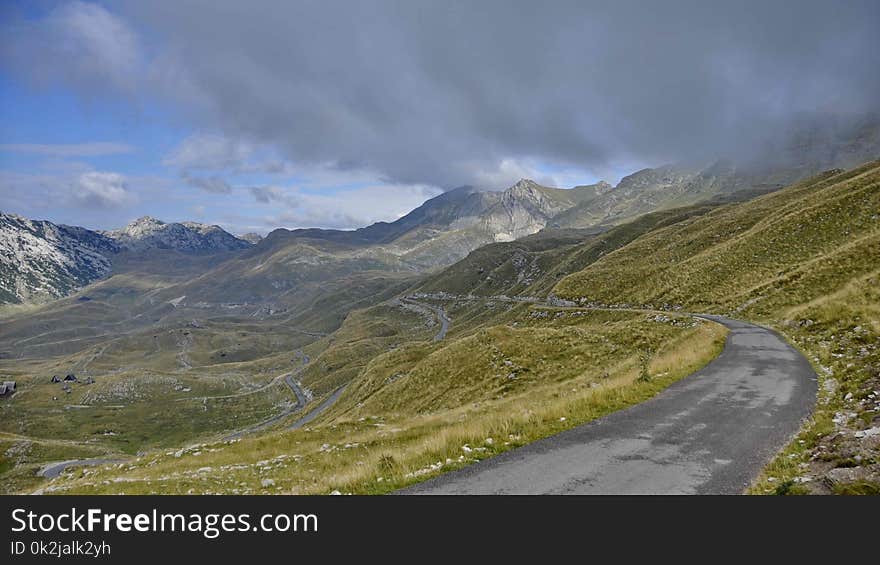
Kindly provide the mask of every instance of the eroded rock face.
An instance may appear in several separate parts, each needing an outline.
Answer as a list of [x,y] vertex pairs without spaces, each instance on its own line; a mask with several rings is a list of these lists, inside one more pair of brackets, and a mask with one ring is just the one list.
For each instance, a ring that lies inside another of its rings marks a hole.
[[483,221],[487,231],[492,234],[495,241],[511,241],[537,232],[545,227],[551,218],[574,205],[570,199],[554,198],[547,192],[548,189],[528,179],[522,179],[503,193],[500,202],[489,210]]
[[0,303],[17,303],[55,298],[67,295],[74,290],[108,274],[111,269],[110,255],[119,251],[119,246],[115,241],[101,234],[82,228],[58,225],[45,221],[30,220],[13,214],[0,213],[0,294]]
[[60,225],[45,221],[28,219],[14,214],[0,213],[0,303],[17,303],[38,302],[66,296],[92,282],[112,273],[114,255],[124,251],[145,251],[153,249],[169,249],[194,253],[225,252],[249,248],[252,244],[228,233],[218,227],[189,222],[183,223],[165,223],[150,217],[140,218],[119,231],[101,232],[73,226]]

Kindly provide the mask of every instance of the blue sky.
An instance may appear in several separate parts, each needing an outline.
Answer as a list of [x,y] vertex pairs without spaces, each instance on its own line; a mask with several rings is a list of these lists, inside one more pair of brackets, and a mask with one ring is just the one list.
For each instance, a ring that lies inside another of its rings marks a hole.
[[[161,53],[165,46],[132,15],[112,11],[115,4],[76,2],[12,2],[3,11],[4,44],[0,78],[0,210],[36,218],[100,229],[117,227],[145,214],[169,221],[194,220],[218,224],[238,233],[249,231],[265,233],[273,228],[314,226],[349,229],[381,220],[391,221],[451,186],[428,178],[399,180],[368,164],[348,167],[335,163],[332,152],[302,160],[278,147],[277,140],[231,132],[220,121],[213,123],[158,86],[129,80],[128,74],[144,73],[150,54]],[[488,167],[480,166],[463,182],[489,189],[503,189],[523,175],[551,184],[574,185],[599,180],[592,172],[531,157],[499,157]],[[20,49],[27,37],[64,48]],[[112,53],[129,51],[137,68],[123,68]],[[130,43],[112,44],[120,33],[131,38]],[[631,170],[629,165],[611,173],[617,177]]]

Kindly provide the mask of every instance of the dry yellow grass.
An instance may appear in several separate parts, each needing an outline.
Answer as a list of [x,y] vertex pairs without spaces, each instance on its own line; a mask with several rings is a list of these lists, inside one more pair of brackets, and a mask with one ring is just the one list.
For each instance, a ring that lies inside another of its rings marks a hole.
[[715,323],[702,322],[663,342],[649,368],[653,378],[648,382],[640,382],[637,355],[629,355],[608,369],[608,376],[597,381],[594,375],[585,374],[565,381],[537,384],[517,394],[465,404],[453,409],[393,418],[339,414],[311,429],[270,433],[263,436],[196,446],[181,452],[152,453],[119,467],[78,470],[51,483],[50,492],[77,493],[204,493],[208,492],[325,493],[335,490],[359,493],[383,493],[524,444],[644,400],[709,362],[723,347],[726,330]]

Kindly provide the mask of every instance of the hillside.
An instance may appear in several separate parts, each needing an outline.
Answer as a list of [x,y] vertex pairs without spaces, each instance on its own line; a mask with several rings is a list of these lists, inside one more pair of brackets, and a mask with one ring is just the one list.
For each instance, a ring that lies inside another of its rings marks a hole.
[[63,296],[91,282],[107,275],[111,269],[111,256],[119,251],[119,245],[112,238],[81,228],[59,225],[44,221],[35,221],[11,214],[0,213],[0,304],[45,300]]
[[880,383],[880,318],[880,163],[874,162],[848,172],[832,171],[748,203],[720,208],[702,216],[649,233],[559,283],[554,289],[561,297],[585,303],[667,304],[687,310],[722,313],[770,325],[784,334],[811,358],[821,379],[820,400],[814,417],[794,444],[769,470],[765,481],[755,489],[814,492],[877,492],[880,476],[878,467],[880,419],[877,414]]

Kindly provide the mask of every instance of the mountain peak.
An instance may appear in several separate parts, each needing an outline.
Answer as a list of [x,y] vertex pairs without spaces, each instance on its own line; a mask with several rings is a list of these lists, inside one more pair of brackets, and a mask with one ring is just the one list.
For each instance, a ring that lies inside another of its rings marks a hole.
[[525,185],[531,185],[538,184],[532,179],[531,179],[523,177],[524,178],[521,178],[516,182],[514,186]]
[[541,187],[541,185],[531,179],[525,178],[521,178],[513,185],[507,191],[516,191],[529,190],[533,189],[537,187]]
[[134,251],[139,251],[156,248],[163,249],[172,249],[188,252],[205,252],[228,251],[247,248],[253,244],[243,239],[238,238],[216,226],[193,222],[175,222],[167,223],[150,216],[143,216],[131,222],[123,228],[104,233],[117,242],[121,247]]
[[130,222],[128,226],[156,225],[160,226],[166,223],[153,217],[148,215],[145,215]]

